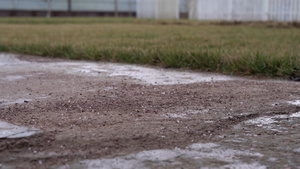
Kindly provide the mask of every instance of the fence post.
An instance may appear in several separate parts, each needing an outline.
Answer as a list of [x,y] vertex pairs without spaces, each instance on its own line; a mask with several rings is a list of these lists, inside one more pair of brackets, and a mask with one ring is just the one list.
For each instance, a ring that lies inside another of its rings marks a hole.
[[269,0],[264,0],[263,9],[263,19],[264,21],[268,21],[269,19]]
[[200,0],[188,0],[188,16],[189,14],[188,18],[191,19],[200,19],[199,17],[198,10],[198,6],[199,8],[198,3],[199,3],[198,1]]
[[68,12],[70,13],[72,10],[72,0],[68,0]]
[[17,4],[16,6],[17,2],[16,1],[18,0],[14,0],[12,1],[13,5],[13,10],[17,10],[16,9]]
[[118,17],[118,0],[114,0],[114,8],[115,12],[114,10],[115,14],[115,17]]
[[132,4],[131,0],[128,0],[128,7],[129,11],[127,12],[129,12],[129,16],[132,17]]
[[227,20],[232,20],[233,18],[233,1],[231,0],[229,0],[228,5],[229,5],[227,13]]
[[48,4],[48,7],[46,17],[49,18],[51,17],[52,1],[53,0],[47,0]]

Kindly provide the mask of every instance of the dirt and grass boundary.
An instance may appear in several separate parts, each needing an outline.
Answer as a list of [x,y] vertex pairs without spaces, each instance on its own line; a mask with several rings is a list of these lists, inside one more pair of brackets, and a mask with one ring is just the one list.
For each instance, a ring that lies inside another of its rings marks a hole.
[[50,57],[61,57],[71,59],[84,60],[109,61],[160,66],[168,68],[185,68],[204,71],[210,71],[224,73],[250,75],[258,75],[287,78],[293,72],[293,68],[300,68],[299,46],[300,42],[300,35],[299,24],[295,22],[286,23],[266,22],[223,22],[176,20],[148,20],[128,18],[55,18],[51,19],[39,18],[0,18],[0,52],[5,52],[35,55]]

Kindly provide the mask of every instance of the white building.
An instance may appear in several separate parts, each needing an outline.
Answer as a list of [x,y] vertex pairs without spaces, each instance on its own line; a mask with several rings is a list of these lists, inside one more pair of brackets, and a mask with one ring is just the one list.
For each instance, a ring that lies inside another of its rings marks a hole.
[[208,20],[227,20],[250,21],[300,21],[300,0],[190,0],[189,5],[189,19]]
[[179,0],[137,0],[136,5],[137,18],[147,18],[166,19],[178,19],[179,17]]

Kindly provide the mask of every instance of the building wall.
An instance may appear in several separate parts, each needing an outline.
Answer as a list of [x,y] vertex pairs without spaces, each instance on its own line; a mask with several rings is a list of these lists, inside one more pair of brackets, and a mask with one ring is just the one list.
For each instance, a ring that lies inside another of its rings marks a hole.
[[137,6],[136,4],[137,17],[140,18],[147,18],[166,19],[178,19],[179,17],[179,0],[137,0]]
[[156,14],[156,18],[163,19],[179,19],[179,1],[177,0],[156,0],[156,9],[157,7]]
[[189,13],[189,19],[208,20],[227,20],[250,21],[300,21],[300,0],[208,0],[190,0],[189,5],[190,6]]
[[156,16],[156,0],[137,0],[136,3],[136,7],[137,17],[140,18],[155,18]]

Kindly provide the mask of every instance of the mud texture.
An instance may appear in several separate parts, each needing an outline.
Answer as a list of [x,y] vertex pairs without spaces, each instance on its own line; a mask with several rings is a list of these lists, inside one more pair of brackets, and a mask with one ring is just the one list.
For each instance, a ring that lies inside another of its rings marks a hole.
[[[9,139],[4,137],[0,141],[0,160],[1,166],[13,166],[19,168],[47,168],[81,160],[113,157],[147,150],[183,148],[194,143],[207,142],[222,143],[227,136],[233,137],[243,131],[232,128],[242,122],[267,115],[288,115],[300,111],[299,106],[286,103],[288,101],[300,99],[299,83],[285,80],[240,79],[225,81],[209,81],[186,84],[180,84],[156,85],[144,83],[136,79],[125,76],[108,76],[102,72],[95,76],[88,76],[78,73],[70,73],[48,68],[43,68],[43,64],[56,64],[69,61],[47,59],[35,57],[23,56],[18,58],[29,65],[33,62],[41,66],[35,68],[29,66],[23,69],[18,64],[9,66],[2,64],[0,71],[0,120],[17,125],[41,129],[44,132],[30,137]],[[262,137],[270,132],[256,127],[255,132]],[[296,152],[293,156],[300,156]]]

